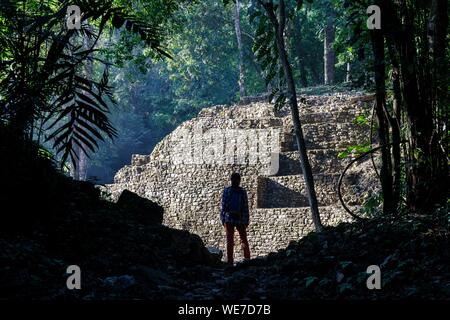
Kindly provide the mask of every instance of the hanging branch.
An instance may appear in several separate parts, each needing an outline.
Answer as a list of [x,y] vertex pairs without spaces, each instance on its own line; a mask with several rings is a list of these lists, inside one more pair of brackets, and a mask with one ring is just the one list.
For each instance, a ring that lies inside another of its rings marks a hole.
[[353,164],[366,156],[375,152],[383,148],[391,146],[395,144],[399,144],[408,143],[408,141],[407,140],[403,140],[399,142],[394,142],[382,145],[379,146],[362,154],[351,161],[344,169],[339,178],[338,182],[337,191],[339,200],[341,204],[346,211],[348,213],[354,218],[358,220],[362,220],[365,218],[361,218],[348,208],[344,201],[342,197],[341,188],[342,182],[345,175],[347,171]]

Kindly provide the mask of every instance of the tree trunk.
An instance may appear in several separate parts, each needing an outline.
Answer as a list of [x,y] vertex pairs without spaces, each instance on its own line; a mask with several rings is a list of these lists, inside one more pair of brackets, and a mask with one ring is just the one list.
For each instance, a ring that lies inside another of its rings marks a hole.
[[79,158],[80,157],[78,164],[79,168],[79,180],[84,181],[87,179],[87,169],[88,165],[87,160],[87,156],[84,151],[80,150]]
[[238,47],[239,57],[239,82],[238,80],[239,86],[240,97],[241,101],[245,96],[246,94],[245,85],[245,81],[244,62],[244,58],[242,42],[241,24],[240,19],[240,0],[236,0],[235,9],[234,21],[235,23],[235,29]]
[[[71,177],[75,180],[79,180],[79,159],[75,159],[77,160],[73,160],[77,163],[72,163],[71,167],[71,171],[70,173]],[[80,152],[80,148],[76,145],[74,147],[74,151],[77,156],[79,157]]]
[[309,69],[312,80],[313,85],[319,85],[323,83],[323,79],[321,77],[321,70],[320,72],[321,66],[318,65],[320,64],[309,64],[308,69]]
[[288,87],[289,101],[294,129],[300,158],[300,163],[304,177],[314,225],[317,232],[323,231],[323,227],[321,222],[317,200],[314,186],[314,182],[311,167],[308,158],[306,146],[299,114],[297,97],[294,79],[291,66],[289,62],[285,46],[284,33],[286,21],[286,17],[285,4],[284,0],[280,0],[279,5],[279,18],[277,19],[272,7],[262,4],[266,11],[274,27],[275,31],[276,43],[279,53],[280,62],[283,68],[286,82]]
[[[383,12],[382,31],[394,54],[390,56],[398,58],[399,82],[393,81],[395,99],[394,110],[400,103],[405,111],[409,134],[408,152],[404,154],[407,158],[407,204],[409,209],[413,211],[433,212],[434,204],[446,202],[448,187],[448,166],[446,156],[446,150],[439,144],[446,133],[439,133],[440,126],[437,114],[440,105],[444,108],[448,107],[447,94],[447,60],[445,55],[448,20],[448,4],[446,0],[432,0],[430,11],[431,15],[428,26],[428,39],[420,26],[414,20],[416,15],[421,15],[425,12],[412,2],[408,4],[404,1],[394,2],[387,0],[379,0],[378,4]],[[439,88],[439,73],[445,78],[441,93],[436,92]],[[393,139],[399,134],[393,125]],[[419,50],[418,43],[424,44],[429,39],[428,47],[423,45]],[[397,109],[395,117],[400,118]],[[439,57],[443,58],[438,64]],[[442,98],[444,103],[440,104]]]
[[308,86],[306,71],[305,62],[305,53],[302,44],[301,22],[300,19],[299,14],[296,14],[294,18],[294,28],[293,32],[294,36],[293,38],[295,51],[297,56],[300,74],[300,82],[303,88]]
[[[385,107],[385,66],[384,41],[382,31],[378,30],[371,31],[373,51],[374,51],[374,59],[376,91],[376,111],[378,122],[378,134],[381,146],[389,143],[389,124],[386,120]],[[388,214],[394,213],[396,209],[393,202],[392,175],[392,169],[390,149],[388,146],[381,149],[382,157],[382,164],[380,174],[383,197],[383,213]]]
[[448,70],[450,69],[449,61],[446,56],[447,42],[447,32],[449,23],[448,4],[448,0],[434,0],[432,1],[428,32],[429,36],[431,58],[431,82],[432,84],[431,97],[435,123],[435,139],[431,142],[435,149],[433,163],[434,171],[438,179],[436,186],[440,187],[437,193],[435,202],[439,202],[439,198],[443,200],[447,197],[447,178],[449,174],[448,168],[448,144],[438,140],[448,136],[449,110],[450,101],[449,100],[449,92],[448,88],[449,80]]
[[442,177],[442,172],[433,165],[433,161],[440,152],[440,148],[436,146],[433,137],[434,130],[433,121],[432,102],[423,93],[427,91],[424,87],[432,85],[429,83],[419,83],[418,78],[416,48],[413,30],[413,25],[408,15],[404,15],[401,21],[405,21],[404,32],[399,40],[400,66],[402,83],[403,99],[408,118],[411,133],[410,142],[410,158],[413,164],[408,169],[408,176],[410,188],[407,199],[409,208],[414,211],[427,211],[432,208],[434,202],[438,194],[442,192],[446,185],[445,182],[446,177]]
[[333,48],[335,37],[335,12],[331,9],[329,12],[329,14],[324,32],[324,82],[326,85],[331,84],[335,82],[335,60],[336,62],[335,52]]
[[401,135],[400,131],[401,125],[401,107],[402,101],[400,84],[399,73],[399,63],[392,44],[389,39],[387,39],[388,49],[392,66],[392,78],[394,98],[393,101],[393,107],[394,117],[390,120],[392,131],[392,140],[394,144],[392,148],[393,164],[393,205],[396,209],[400,203],[401,181],[401,145],[400,147]]
[[347,62],[346,67],[346,82],[350,82],[351,80],[351,63],[349,62]]
[[[87,178],[88,162],[88,158],[86,154],[82,149],[83,148],[78,148],[78,160],[77,171],[76,175],[78,180],[85,181]],[[88,78],[93,76],[93,62],[91,59],[87,59],[85,63],[85,73],[87,77]],[[92,44],[88,37],[84,37],[84,45],[86,49],[90,48]],[[90,30],[91,26],[89,25],[85,27]],[[82,144],[84,149],[86,150],[86,147]],[[85,91],[84,94],[88,94]]]

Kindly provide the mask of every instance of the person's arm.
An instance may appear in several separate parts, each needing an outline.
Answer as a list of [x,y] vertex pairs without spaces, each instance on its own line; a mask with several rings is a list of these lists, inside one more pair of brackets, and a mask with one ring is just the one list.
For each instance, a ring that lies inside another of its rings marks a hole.
[[226,200],[226,189],[224,189],[222,195],[221,209],[220,214],[220,219],[223,226],[225,222],[225,212]]
[[247,227],[249,224],[249,214],[248,201],[248,197],[247,192],[244,188],[243,193],[244,197],[243,202],[244,200],[243,207],[243,222]]

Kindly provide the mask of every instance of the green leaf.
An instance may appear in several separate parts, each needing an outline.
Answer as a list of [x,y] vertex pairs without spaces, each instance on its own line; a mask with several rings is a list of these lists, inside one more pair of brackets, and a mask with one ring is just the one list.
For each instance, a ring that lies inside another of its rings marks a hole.
[[349,283],[343,283],[338,286],[338,292],[340,293],[344,293],[342,292],[348,291],[353,289],[353,286]]
[[353,264],[352,261],[341,261],[340,260],[339,265],[343,270],[345,269],[352,264]]
[[304,278],[305,282],[305,287],[307,288],[313,284],[317,279],[318,281],[318,278],[314,276],[312,276]]

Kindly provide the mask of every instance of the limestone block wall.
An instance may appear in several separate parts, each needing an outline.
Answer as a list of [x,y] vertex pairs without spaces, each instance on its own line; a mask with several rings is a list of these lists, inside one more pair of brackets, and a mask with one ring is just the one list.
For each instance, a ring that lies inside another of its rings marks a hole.
[[[309,150],[308,155],[309,161],[313,172],[330,173],[341,172],[349,160],[347,159],[339,159],[338,156],[339,150],[333,149],[316,149],[314,150]],[[299,165],[299,155],[297,151],[288,151],[280,153],[280,168],[278,174],[281,175],[290,175],[301,174],[301,168]]]
[[[199,235],[207,246],[215,246],[225,250],[225,235],[219,219],[221,196],[224,187],[228,185],[230,174],[235,171],[240,172],[242,177],[242,186],[248,190],[250,211],[249,241],[253,256],[262,256],[286,246],[291,240],[295,240],[313,230],[311,217],[292,130],[289,107],[275,112],[272,104],[264,102],[253,102],[247,105],[218,106],[202,110],[197,117],[182,124],[158,144],[150,155],[133,155],[131,164],[117,171],[114,184],[107,186],[113,198],[117,198],[122,190],[128,189],[157,202],[165,208],[164,224],[176,228],[188,230]],[[368,139],[367,129],[352,123],[357,114],[366,113],[372,99],[365,96],[340,94],[329,96],[307,96],[300,109],[307,142],[310,148],[309,155],[314,174],[322,219],[326,225],[350,220],[337,203],[335,189],[338,176],[347,161],[337,158],[338,152],[349,145],[364,142]],[[279,171],[274,174],[268,174],[268,163],[263,161],[251,161],[253,155],[260,151],[251,139],[235,141],[234,149],[228,145],[227,131],[272,130],[269,136],[279,142],[280,150],[270,150],[279,152]],[[232,161],[221,161],[220,151],[233,150]],[[236,161],[239,149],[250,150],[241,161]],[[241,256],[238,237],[236,234],[236,253],[239,260]],[[218,141],[223,143],[221,150],[215,147]],[[344,188],[351,193],[351,187]]]
[[[261,177],[259,180],[258,190],[260,187],[263,191],[258,200],[258,208],[276,208],[299,207],[308,207],[308,200],[306,190],[306,185],[302,175],[286,175],[288,176]],[[316,194],[320,205],[324,206],[332,204],[337,202],[336,193],[336,188],[338,177],[337,175],[315,175],[314,177],[315,187],[317,190]]]
[[[258,255],[264,255],[268,253],[267,248],[273,248],[269,252],[285,247],[289,244],[290,241],[297,240],[315,229],[314,227],[309,207],[283,208],[255,209],[252,213],[252,222],[248,229],[249,239],[249,243],[251,251]],[[320,213],[322,222],[326,225],[335,225],[341,222],[347,222],[351,221],[348,215],[338,208],[334,206],[320,207]],[[218,242],[219,246],[224,246],[225,242]]]

